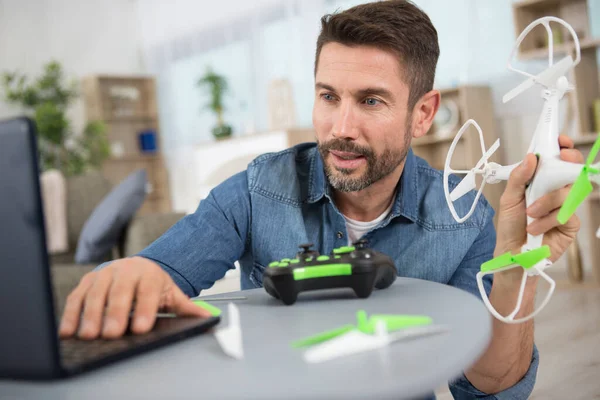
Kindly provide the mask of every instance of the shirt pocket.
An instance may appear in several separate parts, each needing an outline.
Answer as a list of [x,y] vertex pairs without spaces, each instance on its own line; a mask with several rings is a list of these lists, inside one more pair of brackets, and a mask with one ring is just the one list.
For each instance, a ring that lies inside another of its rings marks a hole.
[[250,281],[257,287],[262,287],[263,285],[263,274],[266,268],[265,266],[260,263],[255,261],[254,263],[253,261],[253,266],[250,274],[249,275]]

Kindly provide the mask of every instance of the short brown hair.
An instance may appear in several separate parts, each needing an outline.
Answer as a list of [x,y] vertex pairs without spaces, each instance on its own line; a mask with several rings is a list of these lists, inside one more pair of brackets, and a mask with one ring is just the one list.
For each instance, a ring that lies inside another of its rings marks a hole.
[[399,59],[405,73],[404,81],[408,84],[410,92],[408,103],[409,110],[413,108],[418,99],[433,88],[437,61],[439,57],[439,49],[437,31],[426,14],[409,0],[388,0],[358,5],[340,13],[328,14],[321,18],[321,31],[317,40],[315,64],[315,75],[317,70],[319,57],[322,48],[326,43],[335,42],[348,46],[370,46],[393,52]]

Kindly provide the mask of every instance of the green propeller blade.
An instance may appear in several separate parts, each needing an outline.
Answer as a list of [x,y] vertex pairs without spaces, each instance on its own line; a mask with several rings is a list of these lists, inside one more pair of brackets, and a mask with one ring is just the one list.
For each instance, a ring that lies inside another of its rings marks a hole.
[[368,322],[362,326],[359,325],[359,330],[364,333],[372,334],[376,332],[376,327],[380,321],[384,322],[388,332],[400,330],[412,327],[429,325],[433,323],[433,319],[427,316],[417,315],[378,315],[376,314],[371,316]]
[[314,345],[334,338],[353,330],[357,330],[364,333],[371,334],[375,333],[377,324],[381,321],[385,323],[387,331],[395,331],[412,327],[429,325],[434,322],[429,316],[415,315],[374,314],[368,319],[365,310],[359,310],[356,315],[357,319],[357,325],[355,326],[350,324],[314,335],[310,337],[293,342],[292,347],[301,347]]
[[581,172],[571,189],[557,216],[558,223],[565,224],[574,213],[586,197],[594,190],[590,179],[590,175],[594,175],[600,173],[600,171],[591,165],[600,149],[600,135],[591,150]]
[[309,346],[323,342],[346,333],[356,328],[354,325],[349,324],[335,329],[323,332],[307,338],[296,341],[292,343],[292,347],[300,347]]
[[503,254],[493,259],[482,264],[481,269],[482,272],[488,272],[500,269],[512,265],[516,264],[526,269],[532,268],[535,265],[542,260],[551,256],[551,252],[548,245],[541,246],[543,247],[530,250],[526,252],[513,255],[509,252]]
[[574,213],[586,197],[593,191],[593,187],[587,173],[585,165],[571,189],[565,201],[561,207],[557,216],[557,219],[560,224],[565,224]]

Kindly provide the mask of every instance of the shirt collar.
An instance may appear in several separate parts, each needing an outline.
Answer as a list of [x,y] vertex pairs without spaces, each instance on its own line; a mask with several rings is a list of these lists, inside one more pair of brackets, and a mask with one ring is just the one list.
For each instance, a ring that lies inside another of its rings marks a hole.
[[[406,157],[404,168],[397,188],[396,195],[391,211],[391,217],[403,216],[414,222],[417,218],[418,200],[419,193],[418,193],[416,156],[410,147]],[[326,194],[330,198],[330,188],[328,184],[323,165],[323,161],[317,147],[315,147],[311,163],[309,175],[309,189],[307,203],[314,203],[320,201]]]

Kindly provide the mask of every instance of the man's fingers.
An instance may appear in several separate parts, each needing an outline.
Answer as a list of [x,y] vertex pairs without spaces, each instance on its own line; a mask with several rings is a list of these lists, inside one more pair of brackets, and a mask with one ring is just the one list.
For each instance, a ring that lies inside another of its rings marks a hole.
[[532,235],[538,235],[543,234],[560,225],[557,219],[557,217],[559,210],[554,210],[549,214],[541,218],[537,219],[530,223],[527,227],[527,232]]
[[583,164],[585,161],[583,154],[578,150],[576,149],[561,149],[560,154],[560,158],[564,161]]
[[528,207],[527,212],[528,216],[535,218],[540,218],[548,214],[554,210],[560,208],[566,199],[571,189],[571,185],[565,187],[551,192],[540,198]]
[[94,339],[98,337],[102,326],[102,321],[104,313],[107,295],[112,281],[112,273],[105,273],[103,274],[99,274],[87,292],[84,303],[84,310],[81,317],[82,319],[81,327],[79,331],[79,336],[84,339]]
[[78,329],[81,316],[81,312],[83,308],[83,303],[85,295],[94,282],[97,272],[90,272],[83,277],[78,285],[67,297],[59,330],[59,336],[62,338],[70,337],[76,333]]
[[505,201],[512,203],[514,201],[520,202],[524,195],[528,183],[534,175],[537,164],[537,158],[532,154],[527,154],[522,163],[515,168],[511,173],[505,190],[503,196]]
[[159,306],[162,293],[162,287],[164,284],[164,279],[158,278],[152,274],[153,276],[146,276],[141,279],[137,287],[136,294],[136,303],[133,317],[132,332],[136,334],[140,334],[148,332],[154,325]]
[[103,326],[102,336],[106,338],[114,338],[123,335],[129,323],[129,318],[136,288],[140,278],[140,272],[135,269],[121,268],[115,275],[114,280],[109,293],[106,311]]
[[207,310],[197,305],[186,296],[179,288],[174,285],[172,290],[174,291],[173,296],[173,302],[168,309],[180,316],[187,316],[210,317],[211,313]]
[[559,146],[561,149],[564,148],[572,149],[574,148],[574,144],[573,140],[569,136],[563,135],[559,135],[558,142],[559,140]]

